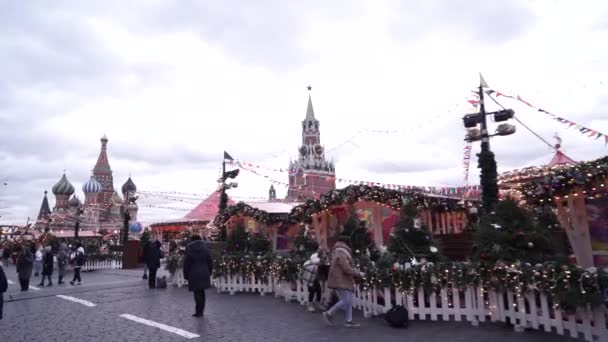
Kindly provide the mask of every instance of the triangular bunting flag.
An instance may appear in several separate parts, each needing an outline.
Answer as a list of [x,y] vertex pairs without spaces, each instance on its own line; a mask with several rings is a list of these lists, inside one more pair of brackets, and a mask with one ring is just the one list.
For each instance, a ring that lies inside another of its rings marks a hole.
[[489,88],[489,87],[482,74],[480,73],[479,72],[480,82],[480,87],[485,88]]

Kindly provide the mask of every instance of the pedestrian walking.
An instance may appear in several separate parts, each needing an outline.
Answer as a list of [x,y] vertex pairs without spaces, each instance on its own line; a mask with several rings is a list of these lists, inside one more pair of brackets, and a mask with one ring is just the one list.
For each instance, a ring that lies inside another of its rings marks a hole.
[[20,283],[21,291],[28,291],[30,279],[32,274],[34,258],[31,252],[31,249],[27,246],[17,247],[17,259],[16,266],[18,277]]
[[353,293],[355,284],[354,277],[362,277],[363,273],[352,266],[352,255],[351,250],[348,244],[351,239],[347,236],[340,236],[338,241],[334,246],[332,252],[332,259],[329,272],[328,283],[328,287],[336,290],[339,301],[327,311],[323,313],[322,317],[328,325],[334,325],[334,316],[337,311],[341,310],[345,312],[345,327],[359,327],[360,325],[353,322],[352,317]]
[[43,262],[42,271],[42,278],[40,284],[37,286],[45,287],[44,282],[48,277],[48,282],[47,286],[52,286],[52,276],[54,265],[54,256],[52,252],[51,246],[47,246],[44,250]]
[[154,240],[147,242],[147,243],[144,249],[144,261],[148,269],[148,285],[150,289],[156,288],[156,274],[159,267],[160,269],[160,259],[162,258],[161,243],[157,240]]
[[322,310],[321,305],[322,292],[321,281],[321,266],[327,263],[326,260],[326,252],[320,248],[317,253],[313,253],[310,258],[310,259],[305,262],[302,268],[301,275],[301,279],[308,289],[308,296],[307,311],[315,313],[316,309]]
[[69,282],[71,283],[69,284],[74,285],[76,281],[78,281],[78,285],[81,285],[82,281],[81,276],[81,270],[82,266],[84,266],[86,259],[84,251],[84,248],[80,246],[76,250],[70,257],[73,262],[74,266],[74,273],[73,280]]
[[68,248],[67,244],[64,242],[60,244],[57,256],[58,279],[58,283],[59,285],[64,284],[63,278],[64,278],[69,259]]
[[35,257],[33,266],[34,276],[38,277],[42,270],[43,252],[42,248],[43,247],[39,246],[35,250],[34,255]]
[[11,245],[8,243],[7,242],[4,246],[2,254],[2,258],[3,264],[5,267],[8,267],[10,258],[11,256]]
[[211,283],[210,281],[213,270],[213,262],[208,248],[199,235],[193,235],[190,242],[186,248],[186,253],[183,268],[184,279],[188,281],[189,290],[194,293],[195,305],[195,313],[191,316],[196,317],[203,317],[206,301],[205,294],[205,290],[210,287]]
[[4,292],[6,292],[8,288],[8,283],[7,278],[2,265],[0,265],[0,320],[2,320],[3,316],[3,296]]

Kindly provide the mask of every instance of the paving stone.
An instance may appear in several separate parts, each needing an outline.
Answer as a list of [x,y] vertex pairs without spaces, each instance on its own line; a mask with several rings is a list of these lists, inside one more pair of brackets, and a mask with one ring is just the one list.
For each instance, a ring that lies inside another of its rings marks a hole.
[[[5,303],[5,319],[0,322],[1,341],[63,341],[76,339],[83,341],[186,341],[184,337],[120,317],[121,314],[129,314],[184,330],[202,336],[197,340],[226,342],[231,341],[352,341],[453,341],[532,342],[549,341],[556,342],[575,341],[571,338],[534,331],[515,333],[512,328],[499,324],[484,324],[479,327],[472,327],[469,323],[413,321],[409,329],[404,330],[389,328],[381,318],[364,319],[356,312],[355,319],[362,324],[361,328],[351,329],[340,326],[328,327],[322,323],[320,314],[306,312],[304,307],[295,303],[288,303],[270,296],[263,297],[253,294],[238,294],[234,296],[216,293],[212,290],[207,291],[207,307],[203,318],[191,317],[194,307],[193,295],[184,288],[148,289],[146,282],[133,276],[122,276],[120,270],[92,275],[88,279],[114,284],[110,287],[98,286],[83,290],[67,287],[58,290],[45,288],[37,292],[36,296]],[[59,293],[93,302],[97,306],[89,307],[56,297]],[[122,286],[114,285],[118,278],[122,279]]]

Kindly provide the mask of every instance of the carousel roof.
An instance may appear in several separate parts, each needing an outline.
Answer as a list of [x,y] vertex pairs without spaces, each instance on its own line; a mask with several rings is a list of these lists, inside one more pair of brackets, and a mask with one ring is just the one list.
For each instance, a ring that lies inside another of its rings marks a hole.
[[504,185],[525,182],[527,181],[544,177],[548,175],[553,171],[568,168],[578,163],[563,153],[561,150],[557,149],[553,157],[549,163],[543,166],[531,166],[519,169],[508,171],[500,174],[498,178],[500,184]]
[[[200,203],[186,215],[185,215],[184,219],[191,219],[205,221],[213,221],[219,210],[220,197],[221,193],[219,191],[215,191],[204,200]],[[228,201],[227,205],[230,206],[236,204],[228,196]]]
[[554,156],[547,166],[548,167],[552,167],[558,165],[569,165],[567,164],[573,165],[577,163],[572,159],[559,150],[557,150]]

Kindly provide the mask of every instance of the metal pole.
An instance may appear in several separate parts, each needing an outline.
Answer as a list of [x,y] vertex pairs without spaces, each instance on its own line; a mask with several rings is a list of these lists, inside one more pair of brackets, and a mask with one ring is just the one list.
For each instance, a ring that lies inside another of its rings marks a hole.
[[482,197],[483,209],[485,213],[489,213],[493,212],[498,198],[497,175],[496,170],[496,163],[494,155],[490,150],[490,137],[488,133],[487,120],[487,114],[485,109],[483,83],[479,85],[479,90],[481,123],[481,152],[479,155],[479,164],[481,171],[480,179],[482,187]]
[[128,231],[129,225],[130,215],[128,211],[129,199],[129,190],[125,194],[123,215],[124,214],[123,230],[122,239],[122,268],[125,269],[127,262],[127,253],[128,235]]
[[480,106],[481,124],[481,137],[482,135],[481,148],[482,152],[489,152],[490,150],[489,137],[487,125],[487,121],[485,108],[483,87],[480,84],[479,89]]

